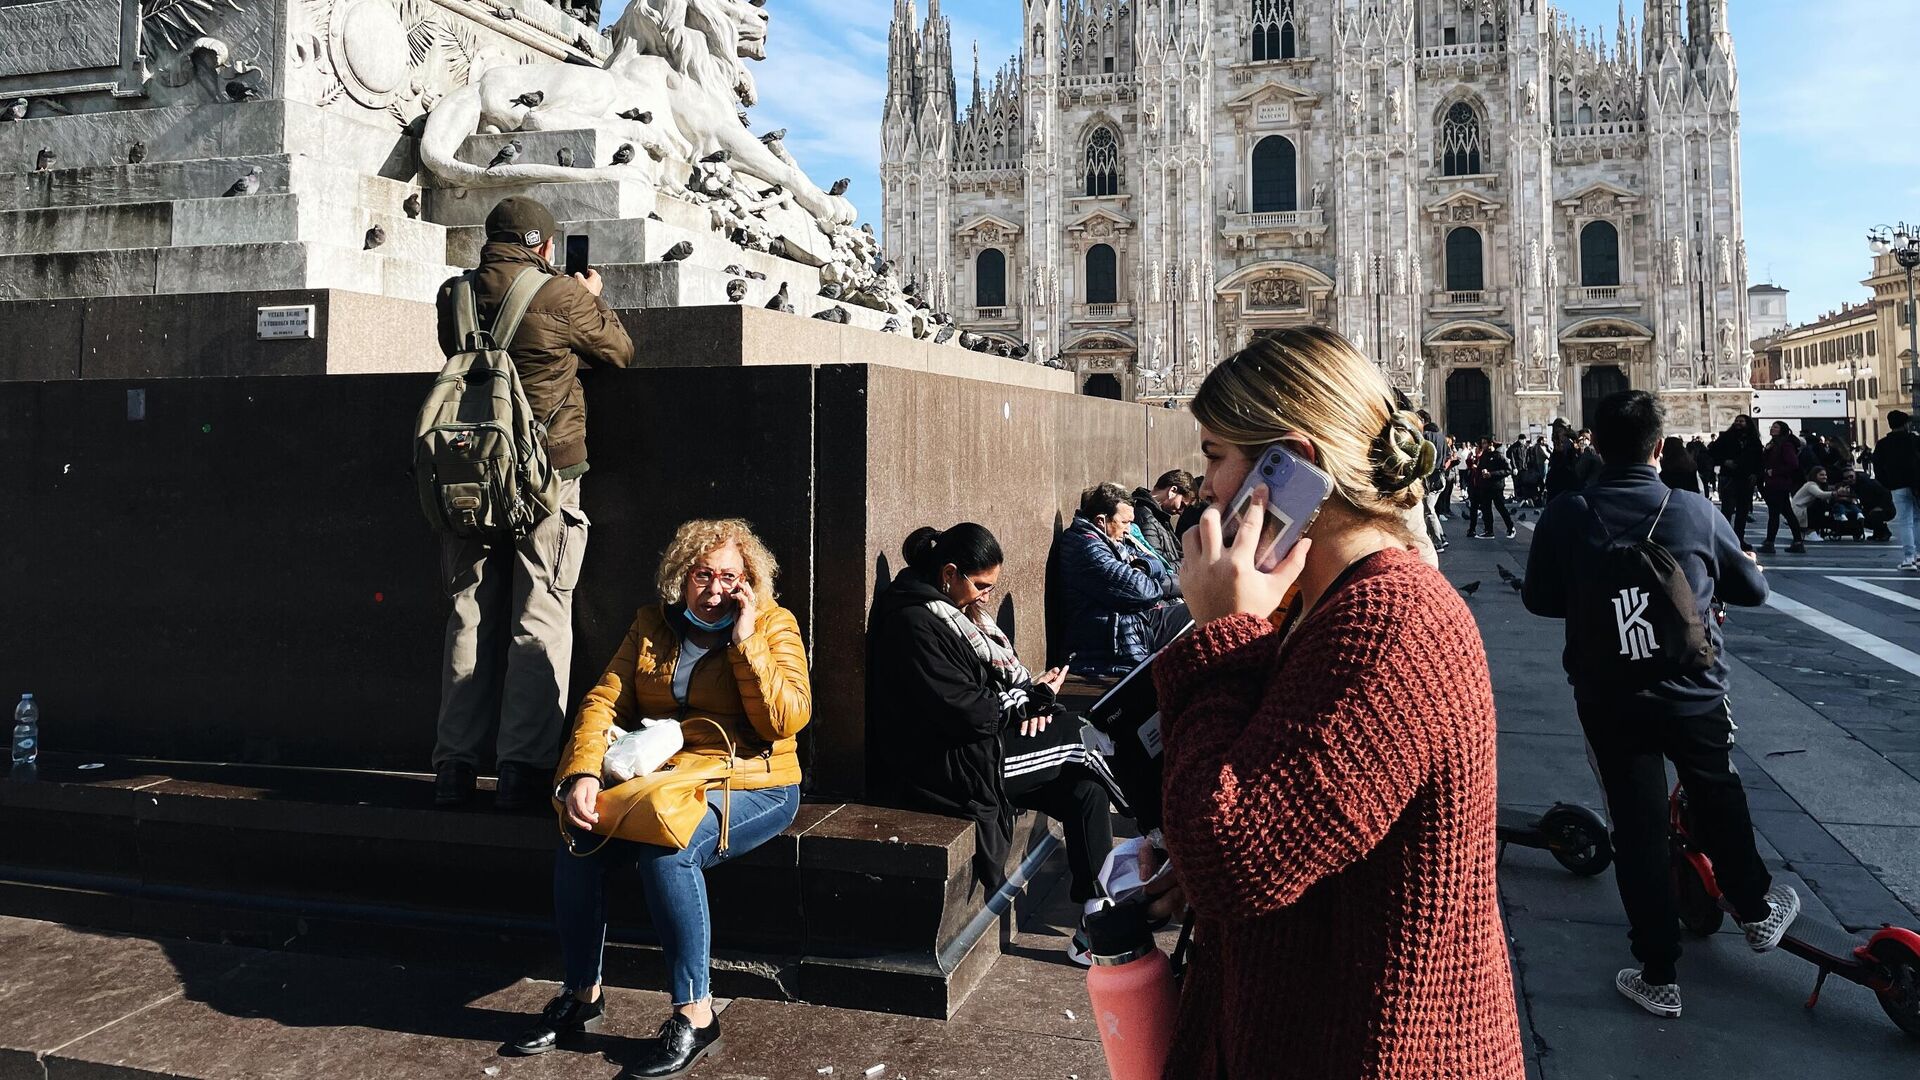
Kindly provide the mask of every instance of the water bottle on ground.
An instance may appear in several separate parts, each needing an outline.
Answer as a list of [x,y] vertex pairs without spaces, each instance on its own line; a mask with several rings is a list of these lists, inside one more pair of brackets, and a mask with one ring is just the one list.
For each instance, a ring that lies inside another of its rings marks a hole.
[[1086,927],[1091,939],[1092,964],[1088,977],[1089,997],[1113,1080],[1159,1080],[1171,1049],[1178,995],[1168,956],[1156,946],[1142,906],[1124,903],[1087,916]]
[[39,752],[39,726],[37,705],[32,694],[26,693],[16,708],[12,747],[12,763],[16,765],[31,765],[36,762]]

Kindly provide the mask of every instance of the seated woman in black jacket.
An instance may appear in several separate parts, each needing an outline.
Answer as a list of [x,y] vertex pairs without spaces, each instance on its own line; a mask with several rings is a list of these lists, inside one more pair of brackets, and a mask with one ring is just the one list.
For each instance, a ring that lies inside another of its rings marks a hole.
[[875,751],[870,786],[902,806],[971,819],[976,827],[975,876],[989,891],[1001,886],[1017,808],[1036,809],[1061,822],[1065,831],[1074,900],[1085,902],[1098,894],[1097,873],[1112,845],[1109,789],[1092,770],[1077,764],[1005,778],[1006,742],[1016,747],[1044,733],[1067,670],[1062,666],[1033,679],[986,611],[1004,562],[1001,546],[986,527],[965,522],[942,532],[923,527],[908,538],[904,553],[909,565],[876,600],[869,626],[867,703]]

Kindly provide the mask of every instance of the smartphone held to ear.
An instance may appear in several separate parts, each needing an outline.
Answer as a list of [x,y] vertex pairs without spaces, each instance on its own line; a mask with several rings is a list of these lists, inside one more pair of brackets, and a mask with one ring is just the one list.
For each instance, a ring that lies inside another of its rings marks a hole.
[[1245,482],[1233,499],[1222,522],[1224,542],[1231,543],[1255,491],[1264,488],[1267,493],[1261,536],[1255,554],[1256,569],[1268,573],[1280,564],[1313,523],[1333,489],[1332,478],[1283,444],[1274,442],[1259,454]]
[[589,247],[590,237],[586,235],[568,235],[566,239],[564,272],[569,275],[579,274],[584,276],[590,268],[589,257]]

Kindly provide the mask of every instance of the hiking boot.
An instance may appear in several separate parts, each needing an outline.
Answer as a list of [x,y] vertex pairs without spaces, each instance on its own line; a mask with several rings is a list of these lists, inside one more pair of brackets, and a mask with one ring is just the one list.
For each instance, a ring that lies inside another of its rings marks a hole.
[[582,1002],[571,992],[563,989],[543,1010],[537,1023],[519,1035],[508,1045],[513,1052],[527,1056],[542,1054],[555,1049],[562,1040],[582,1032],[598,1032],[605,1023],[605,993],[595,1002]]
[[1807,550],[1803,542],[1794,542],[1788,546],[1787,552],[1795,554],[1804,554]]
[[445,808],[461,806],[471,802],[476,789],[476,778],[473,766],[459,762],[447,762],[436,766],[434,801],[437,807]]
[[1772,911],[1763,921],[1739,923],[1750,947],[1756,952],[1766,952],[1776,947],[1801,910],[1801,901],[1797,893],[1789,884],[1777,883],[1767,893],[1765,898]]
[[525,810],[534,805],[543,794],[541,777],[529,766],[511,762],[501,762],[498,767],[498,775],[494,803],[496,810],[514,812]]
[[1682,1008],[1680,995],[1677,984],[1654,984],[1647,982],[1640,969],[1628,968],[1618,971],[1615,981],[1616,988],[1621,994],[1653,1015],[1670,1018],[1681,1017]]
[[717,1015],[707,1028],[695,1028],[689,1019],[676,1013],[663,1024],[651,1048],[622,1076],[651,1078],[677,1076],[689,1070],[719,1045],[721,1036],[720,1023]]

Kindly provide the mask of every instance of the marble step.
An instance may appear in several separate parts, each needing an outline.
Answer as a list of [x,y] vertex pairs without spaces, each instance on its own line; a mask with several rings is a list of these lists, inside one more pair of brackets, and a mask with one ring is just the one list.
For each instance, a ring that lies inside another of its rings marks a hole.
[[217,198],[253,166],[262,169],[258,194],[298,193],[334,203],[400,212],[404,199],[420,190],[417,184],[361,172],[302,154],[279,154],[52,169],[47,171],[0,174],[0,210],[10,210]]
[[333,203],[307,195],[272,194],[254,196],[0,211],[0,255],[147,247],[190,246],[311,240],[349,249],[364,246],[367,230],[377,222],[388,234],[380,253],[421,263],[443,264],[446,250],[445,229],[429,222],[407,219],[404,214]]
[[445,279],[459,272],[458,268],[310,241],[127,248],[0,255],[0,300],[331,288],[429,302]]
[[30,170],[41,147],[56,151],[61,168],[101,168],[124,164],[133,141],[145,143],[147,163],[302,154],[363,173],[406,178],[419,170],[413,140],[402,136],[386,113],[327,111],[286,99],[240,103],[217,101],[173,106],[45,116],[0,124],[0,173]]
[[[722,271],[684,262],[666,263],[604,264],[600,269],[607,282],[603,294],[609,305],[617,309],[708,306],[730,304],[726,289],[733,276]],[[786,280],[789,285],[789,297],[797,317],[808,317],[838,305],[849,311],[849,325],[879,331],[891,316],[887,313],[801,291],[796,281],[775,276],[763,281],[746,279],[747,292],[740,305],[763,308]],[[899,316],[903,331],[910,321],[906,316]]]

